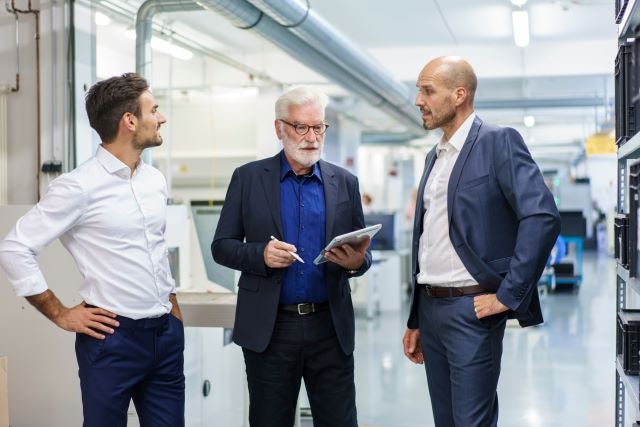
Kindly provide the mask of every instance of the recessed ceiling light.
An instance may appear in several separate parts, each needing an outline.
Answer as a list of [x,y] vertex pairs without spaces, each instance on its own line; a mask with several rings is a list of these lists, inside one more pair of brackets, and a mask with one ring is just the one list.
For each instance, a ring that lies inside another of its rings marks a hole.
[[533,127],[535,124],[535,117],[532,115],[525,115],[523,119],[524,125],[529,128]]

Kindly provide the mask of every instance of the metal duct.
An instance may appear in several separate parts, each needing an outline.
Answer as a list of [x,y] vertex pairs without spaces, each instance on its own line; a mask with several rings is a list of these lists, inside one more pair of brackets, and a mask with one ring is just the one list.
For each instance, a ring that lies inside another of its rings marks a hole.
[[528,99],[478,100],[475,101],[475,109],[520,109],[524,108],[528,109],[545,108],[569,108],[596,107],[612,105],[613,101],[600,97],[587,97],[583,98],[578,98]]
[[[300,38],[244,0],[148,0],[138,9],[136,27],[136,71],[151,81],[151,57],[150,42],[152,34],[152,20],[154,15],[158,13],[195,10],[205,8],[216,12],[230,20],[239,29],[252,29],[293,57],[301,61],[312,69],[364,99],[368,103],[380,109],[408,127],[413,134],[423,136],[424,132],[417,111],[405,97],[404,106],[393,104],[400,100],[403,95],[391,89],[395,82],[389,83],[390,78],[382,78],[378,65],[368,68],[361,64],[352,67],[361,71],[360,75],[355,75],[334,61],[333,57],[339,57],[338,53],[328,56],[326,46],[319,50]],[[329,38],[333,37],[327,31],[332,28],[323,24],[323,34]],[[372,86],[388,89],[381,93],[372,89]],[[363,54],[354,54],[357,59]],[[350,47],[357,53],[355,46]],[[347,43],[346,38],[339,36]]]
[[404,83],[398,81],[375,60],[310,8],[308,0],[303,4],[296,0],[246,0],[264,12],[281,25],[316,49],[325,53],[332,61],[363,82],[374,92],[378,94],[413,120],[420,130],[419,134],[423,135],[422,123],[408,88]]
[[187,11],[200,10],[203,8],[191,0],[148,0],[142,4],[138,10],[136,17],[136,72],[145,77],[150,83],[152,79],[152,69],[151,65],[152,59],[152,54],[150,44],[153,32],[153,17],[159,13],[167,13],[181,11]]
[[[347,90],[358,95],[375,107],[379,108],[406,126],[417,135],[425,135],[416,108],[410,113],[389,102],[386,95],[373,90],[369,84],[370,76],[375,74],[374,68],[369,70],[370,75],[366,78],[362,78],[347,71],[333,60],[327,53],[325,48],[319,50],[297,37],[287,28],[281,25],[244,0],[196,0],[199,4],[226,17],[237,27],[243,29],[252,29],[296,59],[333,81],[337,83]],[[377,82],[382,86],[382,82]]]

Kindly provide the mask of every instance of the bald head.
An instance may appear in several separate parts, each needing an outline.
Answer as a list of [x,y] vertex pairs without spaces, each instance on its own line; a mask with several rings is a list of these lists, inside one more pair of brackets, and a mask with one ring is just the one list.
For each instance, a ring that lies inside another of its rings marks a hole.
[[419,107],[422,116],[424,128],[430,130],[440,128],[444,132],[445,141],[449,139],[455,132],[474,111],[473,103],[477,82],[475,74],[469,63],[459,57],[447,56],[437,58],[431,61],[423,68],[418,77],[417,83],[418,93],[416,97],[415,105]]
[[436,78],[442,82],[447,88],[452,90],[458,87],[463,87],[467,90],[468,96],[468,105],[473,105],[473,102],[477,85],[477,78],[473,69],[467,61],[457,56],[443,56],[434,59],[425,65],[420,74],[418,80],[428,77]]

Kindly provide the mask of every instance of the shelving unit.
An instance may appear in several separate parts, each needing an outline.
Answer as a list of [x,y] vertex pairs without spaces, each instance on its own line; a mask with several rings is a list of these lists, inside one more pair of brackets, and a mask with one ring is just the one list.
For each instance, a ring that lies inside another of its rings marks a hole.
[[[640,420],[640,377],[636,375],[628,375],[624,372],[622,356],[616,353],[615,367],[616,371],[616,384],[615,427],[622,427],[627,426],[636,421]],[[630,211],[629,164],[640,158],[640,133],[636,133],[625,143],[618,148],[618,213],[633,214]],[[616,272],[616,314],[620,309],[633,308],[640,308],[640,278],[631,276],[630,271],[618,264]],[[623,71],[621,67],[616,70],[616,95],[617,99],[616,116],[616,133],[620,129],[625,129],[627,117],[632,110],[626,110],[633,104],[627,104],[625,100],[627,96],[634,95],[624,85],[629,84],[627,80],[631,76],[624,73],[639,73],[633,66],[629,70]],[[618,28],[618,44],[621,45],[631,38],[635,38],[637,29],[640,24],[640,0],[629,0]],[[637,257],[636,249],[629,247],[629,257]],[[625,421],[625,415],[634,414],[634,419]],[[616,341],[622,339],[617,333],[617,316],[616,319]],[[621,135],[617,134],[616,138],[627,135],[625,130]],[[636,230],[629,229],[628,235]],[[620,344],[618,341],[616,346],[617,350]]]
[[[626,375],[623,369],[621,357],[616,357],[616,398],[615,417],[616,427],[623,427],[630,424],[625,422],[625,415],[627,407],[633,407],[636,420],[640,420],[640,377],[636,375]],[[618,209],[619,213],[629,212],[628,166],[629,162],[640,158],[640,133],[636,135],[618,149]],[[616,313],[622,308],[639,308],[629,303],[629,296],[635,294],[640,301],[640,277],[630,277],[629,270],[619,265],[616,270],[617,274]]]
[[620,23],[618,27],[618,38],[622,40],[630,37],[634,37],[633,31],[640,23],[640,9],[638,6],[638,1],[634,0],[629,0],[627,5],[626,10]]
[[[621,357],[616,356],[616,398],[615,417],[616,427],[623,427],[631,424],[629,420],[625,420],[626,409],[634,407],[635,420],[640,420],[640,377],[636,375],[628,375],[624,373]],[[629,163],[640,158],[640,133],[638,133],[618,149],[618,213],[629,213]],[[629,270],[619,265],[616,270],[617,274],[616,314],[620,309],[629,308],[638,308],[636,304],[631,303],[629,296],[635,295],[640,302],[640,277],[630,277]],[[625,15],[629,15],[640,22],[640,4],[633,2]],[[637,256],[630,253],[629,256]]]
[[[638,408],[638,403],[640,399],[639,393],[640,387],[640,381],[638,375],[626,375],[623,370],[621,357],[616,357],[616,395],[622,394],[624,397],[625,390],[629,391],[629,395],[632,397],[636,410],[636,418],[640,419],[640,411]],[[622,406],[617,408],[617,412],[622,410],[622,419],[617,419],[616,424],[618,426],[624,425],[624,399],[622,402]]]

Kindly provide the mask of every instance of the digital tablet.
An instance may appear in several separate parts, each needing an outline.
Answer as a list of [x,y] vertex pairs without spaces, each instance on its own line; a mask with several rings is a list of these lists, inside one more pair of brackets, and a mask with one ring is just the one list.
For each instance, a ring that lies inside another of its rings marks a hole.
[[345,244],[357,244],[367,237],[371,238],[383,227],[380,223],[351,232],[334,237],[331,241],[321,252],[313,262],[317,265],[325,262],[328,260],[324,256],[325,252],[329,251],[335,247],[344,245]]

